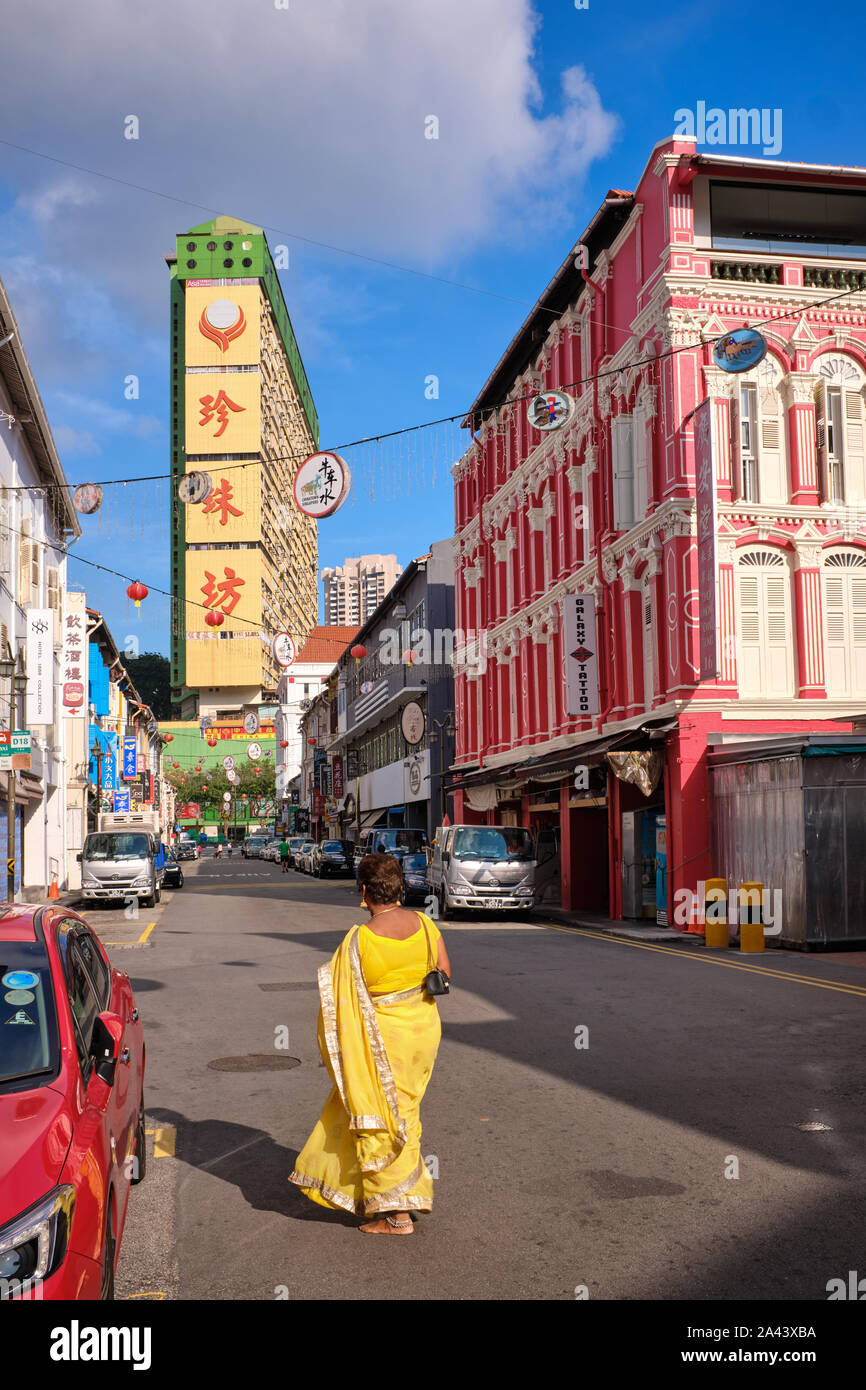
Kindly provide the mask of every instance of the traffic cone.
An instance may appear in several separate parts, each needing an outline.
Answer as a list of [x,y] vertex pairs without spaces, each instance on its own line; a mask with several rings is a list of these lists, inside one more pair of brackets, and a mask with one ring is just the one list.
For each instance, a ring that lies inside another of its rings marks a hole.
[[52,875],[52,879],[48,894],[49,900],[57,900],[59,897],[59,891],[56,871]]

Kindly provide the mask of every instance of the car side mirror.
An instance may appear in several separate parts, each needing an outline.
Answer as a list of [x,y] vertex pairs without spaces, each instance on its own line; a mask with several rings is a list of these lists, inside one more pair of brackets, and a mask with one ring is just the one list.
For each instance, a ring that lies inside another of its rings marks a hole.
[[80,863],[83,862],[83,857],[82,853],[78,853],[76,856],[76,862]]
[[91,1054],[95,1062],[95,1073],[109,1088],[114,1085],[117,1065],[120,1058],[124,1031],[123,1020],[116,1014],[109,1012],[99,1014],[95,1022],[91,1045]]
[[450,851],[443,851],[442,856],[442,863],[446,864],[450,863]]

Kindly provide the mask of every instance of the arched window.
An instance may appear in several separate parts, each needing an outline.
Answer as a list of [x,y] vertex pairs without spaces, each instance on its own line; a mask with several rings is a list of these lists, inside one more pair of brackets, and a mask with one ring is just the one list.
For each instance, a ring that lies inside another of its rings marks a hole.
[[823,579],[824,585],[825,637],[825,675],[828,694],[837,697],[866,698],[866,555],[859,551],[834,549],[825,555]]
[[851,504],[866,498],[866,452],[864,448],[864,378],[859,368],[850,358],[836,354],[823,357],[816,364],[819,380],[816,390],[816,437],[821,491],[824,501]]
[[739,693],[744,696],[794,696],[794,655],[790,589],[790,572],[787,558],[779,551],[755,548],[741,553],[738,563],[738,606],[737,641]]
[[733,483],[735,496],[744,501],[757,503],[788,502],[790,494],[789,487],[784,416],[779,389],[782,373],[774,358],[768,357],[757,367],[739,377],[732,412],[734,454]]

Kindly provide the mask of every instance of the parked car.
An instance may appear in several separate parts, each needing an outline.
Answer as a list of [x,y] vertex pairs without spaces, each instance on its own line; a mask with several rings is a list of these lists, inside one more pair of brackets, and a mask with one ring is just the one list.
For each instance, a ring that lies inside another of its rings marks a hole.
[[305,837],[301,836],[293,836],[288,838],[289,852],[289,862],[291,867],[295,868],[295,855],[305,841]]
[[0,957],[4,992],[0,992],[0,1148],[3,1180],[0,1184],[0,1299],[107,1300],[114,1298],[114,1276],[126,1219],[130,1187],[146,1175],[144,1088],[145,1047],[142,1028],[128,975],[112,967],[101,944],[82,917],[71,910],[14,904],[0,913]]
[[244,857],[251,858],[260,858],[269,837],[256,835],[245,838],[243,843],[242,850]]
[[352,873],[352,856],[345,843],[338,840],[326,840],[319,846],[314,868],[315,874],[320,878],[337,874],[344,875]]
[[280,838],[272,839],[267,842],[263,856],[272,862],[279,862],[279,852]]
[[176,853],[170,846],[164,845],[165,858],[164,887],[183,888],[184,878]]
[[535,889],[535,848],[531,833],[525,828],[510,826],[454,825],[437,831],[427,872],[431,891],[437,898],[440,917],[444,918],[451,908],[483,908],[489,910],[520,910],[526,913],[533,908]]
[[81,854],[76,856],[82,867],[82,894],[85,899],[112,899],[134,897],[148,907],[154,907],[160,900],[164,869],[162,846],[159,838],[147,829],[96,831],[87,835]]
[[315,842],[308,840],[303,841],[296,851],[294,857],[295,866],[300,872],[305,872],[305,860],[308,853],[314,846]]
[[429,892],[427,884],[427,857],[425,852],[406,854],[401,861],[404,883],[404,903],[426,903]]
[[198,857],[198,848],[194,842],[190,841],[180,841],[174,848],[174,853],[178,861],[187,860],[196,860]]

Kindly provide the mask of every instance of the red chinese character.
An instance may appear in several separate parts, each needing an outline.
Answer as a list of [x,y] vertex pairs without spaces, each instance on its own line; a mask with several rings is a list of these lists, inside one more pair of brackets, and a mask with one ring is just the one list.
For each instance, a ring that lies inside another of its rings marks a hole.
[[212,492],[203,505],[202,510],[206,515],[218,510],[221,514],[219,524],[226,526],[229,514],[235,517],[239,517],[243,515],[242,509],[237,509],[231,505],[233,491],[231,483],[227,480],[221,479],[219,488]]
[[199,398],[202,407],[201,412],[200,427],[208,424],[215,414],[220,423],[220,427],[215,433],[214,438],[218,438],[224,433],[228,423],[227,408],[237,413],[247,409],[234,403],[221,388],[216,397],[209,394]]
[[240,600],[239,588],[246,583],[243,579],[236,576],[235,572],[232,568],[224,567],[225,580],[217,583],[213,574],[207,571],[205,573],[208,583],[201,587],[201,592],[205,595],[206,601],[205,606],[209,608],[220,609],[228,615],[232,613]]

